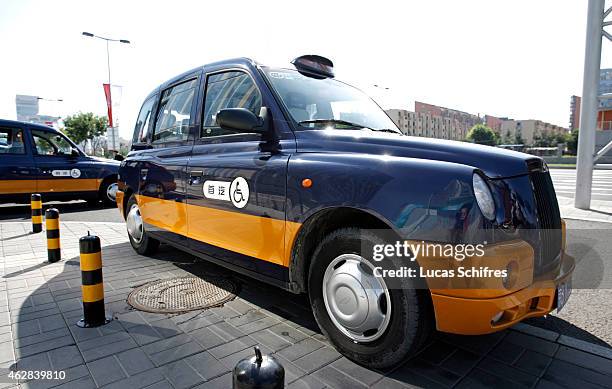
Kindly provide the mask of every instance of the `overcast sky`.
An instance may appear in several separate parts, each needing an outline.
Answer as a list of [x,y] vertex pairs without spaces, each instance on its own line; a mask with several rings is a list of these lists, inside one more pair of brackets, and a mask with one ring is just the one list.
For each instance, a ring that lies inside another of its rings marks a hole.
[[[476,113],[525,119],[533,118],[568,126],[570,95],[581,95],[587,0],[445,1],[279,1],[113,1],[1,1],[0,9],[0,117],[15,119],[15,93],[63,99],[63,103],[41,103],[41,113],[67,115],[80,111],[92,111],[101,115],[107,113],[102,84],[107,79],[105,43],[82,35],[82,31],[132,41],[131,45],[111,44],[111,73],[113,84],[123,85],[120,118],[120,134],[129,139],[142,100],[156,85],[181,72],[212,61],[245,55],[267,64],[284,65],[300,54],[314,53],[329,57],[335,63],[337,78],[358,86],[386,108],[413,108],[416,100]],[[612,67],[612,42],[603,41],[602,67]],[[374,83],[390,89],[374,88]]]

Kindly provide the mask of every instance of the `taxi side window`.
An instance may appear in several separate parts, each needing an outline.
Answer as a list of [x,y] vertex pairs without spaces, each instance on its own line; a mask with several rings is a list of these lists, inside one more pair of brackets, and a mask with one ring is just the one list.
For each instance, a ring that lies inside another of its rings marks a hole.
[[37,155],[56,156],[70,156],[72,151],[72,146],[63,136],[55,133],[37,130],[31,130]]
[[152,143],[158,143],[182,141],[187,140],[189,133],[189,126],[193,99],[197,82],[197,78],[174,86],[165,90],[162,94],[154,129]]
[[25,150],[23,136],[23,132],[21,129],[11,128],[0,128],[0,154],[25,154]]
[[236,134],[236,132],[224,130],[219,127],[216,122],[216,114],[221,110],[227,108],[246,108],[258,116],[261,108],[261,94],[251,77],[246,73],[239,71],[229,71],[212,75],[207,78],[206,92],[204,108],[204,113],[200,135],[201,138],[230,134]]
[[149,130],[149,125],[151,112],[156,98],[152,97],[144,103],[141,109],[135,126],[134,135],[132,142],[133,144],[140,143],[146,143],[147,141]]

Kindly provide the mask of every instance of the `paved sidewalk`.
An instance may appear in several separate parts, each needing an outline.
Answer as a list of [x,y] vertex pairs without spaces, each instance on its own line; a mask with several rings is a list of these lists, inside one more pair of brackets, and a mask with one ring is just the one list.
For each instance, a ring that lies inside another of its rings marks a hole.
[[558,199],[562,218],[576,219],[599,222],[612,223],[612,201],[594,200],[591,201],[591,210],[583,210],[574,207],[574,199],[566,197],[558,197]]
[[[520,325],[511,330],[486,336],[455,336],[438,334],[418,357],[393,370],[382,372],[369,370],[355,364],[338,354],[318,331],[305,297],[287,293],[204,262],[195,263],[192,257],[165,246],[153,259],[135,255],[128,242],[122,224],[63,222],[61,228],[63,261],[46,265],[45,233],[31,235],[29,223],[0,223],[0,368],[23,370],[61,370],[66,372],[65,380],[24,382],[19,385],[28,388],[90,388],[99,387],[122,388],[231,388],[231,370],[237,361],[252,354],[252,346],[258,344],[264,353],[273,353],[285,367],[287,388],[328,388],[481,387],[534,387],[541,388],[574,387],[612,387],[612,350],[530,326]],[[241,287],[237,298],[221,307],[177,315],[152,314],[133,310],[126,303],[127,294],[135,287],[152,280],[205,272],[222,272],[237,279]],[[106,312],[116,318],[110,324],[94,329],[80,329],[75,324],[81,316],[78,238],[89,231],[101,237],[103,249]],[[0,387],[16,386],[4,369]]]

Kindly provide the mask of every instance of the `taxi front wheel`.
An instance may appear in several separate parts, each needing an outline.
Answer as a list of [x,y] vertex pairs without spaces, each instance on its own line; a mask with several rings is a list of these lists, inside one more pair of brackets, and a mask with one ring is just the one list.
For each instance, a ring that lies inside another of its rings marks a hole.
[[[339,229],[326,236],[316,249],[311,262],[308,281],[308,291],[315,318],[322,331],[336,348],[344,355],[360,364],[373,368],[386,368],[394,366],[415,354],[428,339],[433,327],[433,316],[427,290],[418,290],[405,281],[391,288],[383,278],[374,276],[374,262],[362,256],[363,247],[383,243],[382,239],[374,233],[354,228]],[[402,264],[391,258],[389,265],[398,268]]]
[[116,194],[118,189],[118,185],[116,179],[117,178],[108,178],[103,181],[100,187],[99,194],[99,199],[107,206],[116,206]]
[[126,210],[126,223],[129,239],[132,246],[137,253],[143,255],[149,255],[154,253],[158,249],[160,242],[155,239],[150,237],[148,233],[146,232],[138,204],[134,195],[132,195],[128,202]]

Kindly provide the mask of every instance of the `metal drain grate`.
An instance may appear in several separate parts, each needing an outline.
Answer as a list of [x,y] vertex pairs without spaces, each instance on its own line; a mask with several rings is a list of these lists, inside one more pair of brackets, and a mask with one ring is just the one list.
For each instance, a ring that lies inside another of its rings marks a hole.
[[226,302],[235,298],[237,290],[237,285],[229,279],[204,275],[200,277],[181,277],[150,282],[137,288],[129,294],[127,301],[134,308],[142,311],[158,313],[176,313],[208,308],[221,305]]

